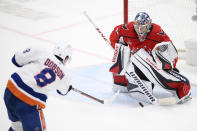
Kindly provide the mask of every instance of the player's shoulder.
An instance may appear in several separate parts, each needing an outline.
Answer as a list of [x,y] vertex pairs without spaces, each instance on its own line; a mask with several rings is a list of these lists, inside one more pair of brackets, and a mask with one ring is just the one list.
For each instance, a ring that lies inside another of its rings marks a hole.
[[115,26],[114,30],[115,29],[119,29],[117,28],[121,29],[125,29],[128,30],[129,28],[133,28],[133,23],[135,22],[132,21],[126,24],[122,24]]
[[160,25],[153,23],[152,24],[152,32],[158,33],[162,31],[162,29]]
[[134,28],[134,21],[129,22],[127,25],[126,23],[127,27],[128,28]]
[[27,52],[32,53],[36,53],[34,54],[41,53],[46,53],[49,51],[45,49],[47,48],[45,48],[36,46],[29,46],[31,47],[27,47],[21,52],[25,53],[29,53]]
[[122,24],[121,27],[123,30],[133,30],[134,28],[134,22],[132,21],[126,24]]
[[29,56],[31,56],[38,60],[44,60],[48,58],[52,59],[53,57],[53,55],[50,50],[44,47],[40,47],[34,46],[30,48],[29,49],[31,53],[31,55]]
[[133,23],[135,22],[132,21],[126,24],[122,24],[115,27],[115,32],[117,32],[121,35],[125,35],[129,33],[129,34],[133,34],[134,32],[134,28]]
[[159,41],[170,41],[170,39],[166,33],[164,32],[160,25],[153,23],[152,24],[151,31],[148,36],[150,38],[148,39],[153,39]]

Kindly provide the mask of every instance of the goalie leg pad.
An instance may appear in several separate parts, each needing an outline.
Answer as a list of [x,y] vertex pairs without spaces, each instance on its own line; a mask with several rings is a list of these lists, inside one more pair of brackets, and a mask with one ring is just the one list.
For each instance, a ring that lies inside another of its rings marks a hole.
[[130,57],[130,51],[129,47],[125,46],[121,44],[116,43],[115,48],[113,60],[112,59],[113,64],[111,68],[110,67],[110,72],[116,73],[122,75],[126,74],[125,73],[125,69],[129,63]]
[[137,66],[151,82],[158,86],[162,87],[167,90],[171,92],[180,100],[189,94],[191,89],[189,81],[187,78],[177,72],[173,71],[174,70],[165,71],[158,67],[156,63],[154,62],[152,58],[147,52],[142,49],[135,54],[135,55],[131,57],[131,60],[135,66]]
[[[138,85],[133,84],[128,86],[130,96],[137,100],[142,101],[148,103],[150,103],[150,100],[149,102],[145,95],[142,91],[138,86]],[[143,82],[151,93],[153,93],[153,87],[151,82],[142,80]]]
[[140,92],[141,92],[143,93],[145,97],[143,98],[146,98],[150,103],[158,105],[159,103],[158,104],[158,99],[153,95],[152,91],[150,91],[146,84],[145,85],[144,81],[141,80],[139,76],[135,73],[133,64],[131,63],[130,63],[126,70],[126,75],[125,73],[127,80],[128,78],[129,83],[131,83],[135,82],[135,83],[138,87]]

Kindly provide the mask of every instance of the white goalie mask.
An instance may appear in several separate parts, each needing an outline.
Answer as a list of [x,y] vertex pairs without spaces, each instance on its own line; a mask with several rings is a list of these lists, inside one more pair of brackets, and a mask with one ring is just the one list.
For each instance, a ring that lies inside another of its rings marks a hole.
[[136,32],[138,35],[140,41],[144,41],[146,37],[146,36],[150,30],[152,23],[152,21],[148,14],[144,12],[139,12],[136,16],[134,22],[134,28]]
[[56,45],[55,46],[53,50],[53,54],[58,57],[60,57],[57,59],[61,60],[61,61],[64,65],[70,62],[72,57],[72,49],[71,45],[64,43],[60,43]]

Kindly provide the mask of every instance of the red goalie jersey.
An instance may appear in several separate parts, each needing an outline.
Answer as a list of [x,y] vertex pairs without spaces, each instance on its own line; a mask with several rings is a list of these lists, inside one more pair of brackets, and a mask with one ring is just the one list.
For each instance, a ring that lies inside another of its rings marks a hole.
[[114,48],[116,43],[122,43],[128,45],[133,53],[134,53],[139,49],[143,48],[148,52],[150,53],[155,46],[157,44],[166,41],[171,41],[167,34],[163,31],[159,25],[152,23],[152,25],[150,29],[150,31],[147,35],[144,41],[140,41],[136,32],[135,31],[134,26],[134,22],[129,22],[131,23],[120,25],[115,27],[110,36],[110,41],[113,48]]
[[[172,42],[166,33],[162,30],[160,26],[152,22],[148,14],[144,12],[139,12],[133,21],[126,24],[119,25],[115,27],[110,36],[111,47],[115,48],[114,53],[113,64],[110,69],[110,72],[113,72],[113,76],[114,82],[112,90],[116,92],[117,91],[128,93],[133,93],[132,90],[139,86],[137,85],[135,79],[133,82],[129,75],[129,71],[127,67],[131,67],[141,80],[151,83],[150,89],[156,85],[160,85],[156,81],[163,83],[162,87],[172,92],[178,98],[178,102],[183,103],[191,99],[190,94],[190,89],[191,89],[189,81],[187,78],[180,74],[176,66],[178,55],[177,51]],[[139,53],[140,49],[144,49],[142,54]],[[129,57],[134,53],[135,57]],[[147,55],[149,59],[144,59]],[[159,70],[160,72],[155,71]],[[144,53],[145,55],[141,55]],[[167,74],[166,76],[163,74]]]
[[[151,24],[150,30],[147,34],[147,35],[143,41],[140,41],[139,37],[134,28],[134,23],[133,21],[126,24],[122,24],[115,27],[110,36],[110,39],[111,45],[114,49],[116,43],[121,43],[125,45],[128,45],[130,49],[133,54],[139,50],[139,49],[144,48],[150,55],[155,46],[156,45],[162,42],[171,42],[170,38],[168,36],[162,29],[160,26],[154,23]],[[124,86],[128,84],[128,83],[124,76],[119,76],[117,73],[113,74],[114,82],[116,84],[120,84]],[[175,69],[178,58],[174,61],[174,64],[173,66]],[[112,69],[111,72],[113,72]]]

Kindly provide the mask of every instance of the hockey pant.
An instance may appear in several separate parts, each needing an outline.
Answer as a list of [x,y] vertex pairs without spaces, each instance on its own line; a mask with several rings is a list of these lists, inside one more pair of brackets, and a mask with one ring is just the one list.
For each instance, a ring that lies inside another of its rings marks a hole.
[[37,106],[31,106],[25,103],[16,97],[10,92],[8,88],[6,88],[4,95],[4,100],[7,110],[8,116],[12,123],[12,125],[9,129],[9,131],[46,131],[46,126],[43,113],[41,108]]

